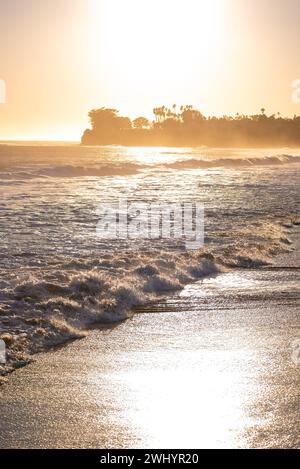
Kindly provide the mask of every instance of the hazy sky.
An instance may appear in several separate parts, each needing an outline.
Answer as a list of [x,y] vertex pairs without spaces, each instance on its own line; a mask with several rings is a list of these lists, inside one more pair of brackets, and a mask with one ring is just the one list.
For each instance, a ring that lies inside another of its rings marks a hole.
[[285,115],[300,114],[300,106],[291,101],[291,82],[300,76],[300,0],[0,0],[0,78],[6,82],[6,104],[0,104],[0,138],[57,139],[79,139],[87,123],[87,112],[92,108],[106,106],[118,108],[121,113],[134,117],[142,114],[150,118],[153,106],[179,104],[193,104],[206,114],[256,113],[264,106],[268,113],[279,112]]

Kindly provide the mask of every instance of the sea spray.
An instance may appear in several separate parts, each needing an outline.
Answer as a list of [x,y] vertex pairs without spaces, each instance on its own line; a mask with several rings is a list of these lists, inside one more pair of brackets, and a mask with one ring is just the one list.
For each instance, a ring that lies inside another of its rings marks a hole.
[[84,337],[88,326],[97,323],[117,322],[128,318],[133,312],[133,308],[155,301],[156,296],[180,290],[187,284],[198,280],[204,277],[224,271],[228,267],[257,267],[270,263],[272,255],[288,249],[286,231],[278,225],[274,226],[266,223],[263,229],[261,225],[257,240],[251,243],[250,232],[248,245],[245,241],[246,229],[240,235],[241,243],[236,239],[235,244],[226,248],[204,249],[197,251],[140,253],[133,257],[124,253],[106,255],[89,270],[89,264],[76,264],[76,271],[64,271],[63,280],[57,283],[46,278],[37,277],[32,274],[12,288],[5,288],[6,308],[1,314],[4,331],[13,332],[7,344],[8,352],[8,363],[0,369],[2,374],[28,362],[30,355],[71,339]]

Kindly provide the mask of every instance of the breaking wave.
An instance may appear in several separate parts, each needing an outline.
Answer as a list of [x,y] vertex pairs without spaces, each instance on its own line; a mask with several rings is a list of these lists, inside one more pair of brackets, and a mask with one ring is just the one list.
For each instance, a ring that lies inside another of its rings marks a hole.
[[106,253],[102,259],[79,259],[60,265],[57,271],[48,271],[45,267],[35,274],[19,277],[12,283],[2,282],[0,293],[2,304],[0,311],[2,322],[2,336],[10,343],[8,368],[13,369],[28,360],[28,355],[69,340],[85,336],[87,327],[92,324],[122,321],[134,314],[134,308],[154,301],[159,296],[183,289],[186,284],[194,282],[206,276],[213,275],[233,267],[257,267],[270,264],[274,255],[290,249],[286,228],[267,223],[259,228],[257,236],[253,238],[253,230],[243,230],[234,242],[225,246],[217,246],[213,249],[204,248],[198,251],[171,252],[165,251],[146,253]]
[[[188,284],[210,275],[215,275],[225,269],[261,267],[270,264],[275,255],[291,249],[288,230],[295,224],[299,224],[299,175],[292,164],[300,162],[300,156],[287,155],[285,149],[265,155],[265,150],[193,149],[167,149],[150,149],[19,146],[0,146],[0,183],[6,190],[2,190],[0,226],[0,338],[4,338],[8,346],[8,363],[5,367],[6,372],[26,363],[32,353],[85,335],[91,324],[120,321],[131,316],[136,308],[178,291]],[[95,232],[98,218],[95,213],[97,204],[103,200],[111,200],[123,193],[134,200],[174,202],[181,198],[194,199],[205,204],[205,247],[195,252],[182,250],[175,242],[168,240],[117,242],[97,239]],[[184,170],[219,168],[226,170],[197,172]],[[239,174],[238,169],[250,169]]]
[[196,158],[184,159],[178,160],[165,166],[169,168],[176,169],[201,169],[222,167],[229,168],[238,168],[256,166],[283,165],[287,164],[300,163],[300,156],[284,155],[279,155],[275,156],[254,157],[248,158],[221,158],[209,160],[207,159],[194,159]]
[[135,174],[141,169],[140,165],[132,163],[122,163],[118,164],[113,164],[89,166],[66,165],[48,166],[44,168],[35,169],[25,171],[21,170],[7,171],[0,173],[0,179],[7,180],[23,179],[44,178],[65,178],[88,177],[124,176]]
[[43,164],[38,167],[34,166],[11,166],[1,169],[0,167],[0,178],[1,184],[8,185],[11,181],[14,183],[25,180],[39,178],[69,178],[92,177],[123,176],[128,176],[137,174],[149,167],[158,170],[179,170],[198,169],[223,168],[233,169],[293,164],[300,163],[300,156],[295,156],[286,154],[254,157],[241,156],[236,158],[232,157],[223,156],[219,158],[205,156],[205,151],[201,157],[194,158],[193,153],[175,152],[162,152],[162,155],[173,155],[175,160],[169,159],[167,163],[157,162],[153,163],[150,158],[135,162],[126,160],[126,156],[118,161],[100,162],[100,157],[96,163],[87,161],[87,165],[67,164],[59,164],[55,165]]

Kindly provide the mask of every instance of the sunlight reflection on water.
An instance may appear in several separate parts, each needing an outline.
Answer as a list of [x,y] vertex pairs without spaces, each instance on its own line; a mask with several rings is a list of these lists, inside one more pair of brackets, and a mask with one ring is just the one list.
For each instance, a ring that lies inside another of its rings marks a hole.
[[[122,390],[123,398],[125,388],[125,401],[129,399],[123,414],[124,421],[128,423],[129,428],[135,428],[139,436],[141,446],[176,448],[182,447],[187,448],[199,447],[199,441],[202,447],[231,447],[242,444],[241,437],[242,432],[249,420],[245,410],[253,394],[249,390],[245,393],[245,384],[241,378],[241,371],[237,365],[234,369],[228,366],[233,359],[232,352],[216,351],[195,351],[193,352],[163,353],[157,359],[156,366],[146,370],[137,370],[119,374],[117,378]],[[239,357],[235,351],[234,360],[241,363],[248,359],[249,353],[241,352]],[[255,384],[253,384],[253,393],[255,392]]]

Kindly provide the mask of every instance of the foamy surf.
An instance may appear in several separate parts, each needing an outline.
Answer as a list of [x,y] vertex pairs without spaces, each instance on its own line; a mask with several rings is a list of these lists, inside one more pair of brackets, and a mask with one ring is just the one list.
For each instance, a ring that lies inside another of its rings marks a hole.
[[[259,268],[270,264],[276,255],[292,250],[288,233],[299,220],[299,157],[280,152],[210,149],[170,149],[55,147],[0,147],[0,184],[6,188],[1,195],[0,242],[0,334],[7,342],[8,364],[0,369],[2,374],[26,363],[34,353],[85,335],[92,324],[122,321],[133,314],[134,309],[181,290],[184,286],[207,276],[216,275],[225,269],[242,268]],[[186,251],[172,239],[115,241],[98,239],[96,235],[97,207],[102,201],[113,201],[122,194],[130,200],[174,202],[180,200],[194,200],[205,205],[205,247],[197,252]]]
[[300,156],[286,155],[271,155],[269,156],[253,157],[235,158],[231,158],[227,157],[212,159],[210,160],[205,158],[203,159],[196,159],[192,158],[186,159],[180,159],[173,163],[166,165],[167,168],[178,169],[198,169],[221,168],[223,167],[228,168],[239,168],[257,166],[274,166],[280,165],[295,164],[300,163]]
[[[257,239],[247,244],[238,241],[225,249],[216,248],[210,252],[206,249],[196,252],[173,253],[164,251],[151,254],[138,254],[134,257],[130,254],[115,254],[99,260],[93,268],[87,263],[77,261],[73,264],[64,266],[64,276],[57,274],[59,281],[54,281],[32,274],[20,281],[16,281],[14,286],[4,284],[1,292],[2,306],[1,310],[2,328],[1,336],[9,343],[8,364],[2,368],[2,373],[26,364],[32,354],[44,350],[72,339],[84,337],[89,326],[99,323],[108,323],[121,321],[131,316],[135,307],[143,306],[166,294],[181,290],[186,285],[207,276],[214,275],[233,267],[260,267],[271,263],[274,255],[288,250],[289,240],[284,229],[278,226],[272,227],[268,224],[264,231],[259,232],[260,244]],[[55,272],[50,275],[55,278]]]
[[[205,147],[198,149],[176,149],[172,150],[160,149],[143,149],[139,148],[125,149],[121,147],[97,147],[93,148],[85,147],[50,147],[53,156],[49,156],[49,147],[0,145],[0,182],[3,186],[11,181],[19,181],[40,178],[81,178],[127,176],[138,174],[150,169],[167,170],[210,169],[217,168],[240,169],[245,168],[290,165],[295,165],[300,162],[300,154],[282,153],[275,150],[269,153],[265,150],[256,150],[256,157],[253,150],[235,150],[221,149],[213,150]],[[26,157],[26,165],[23,164]],[[35,163],[38,158],[39,164]]]

